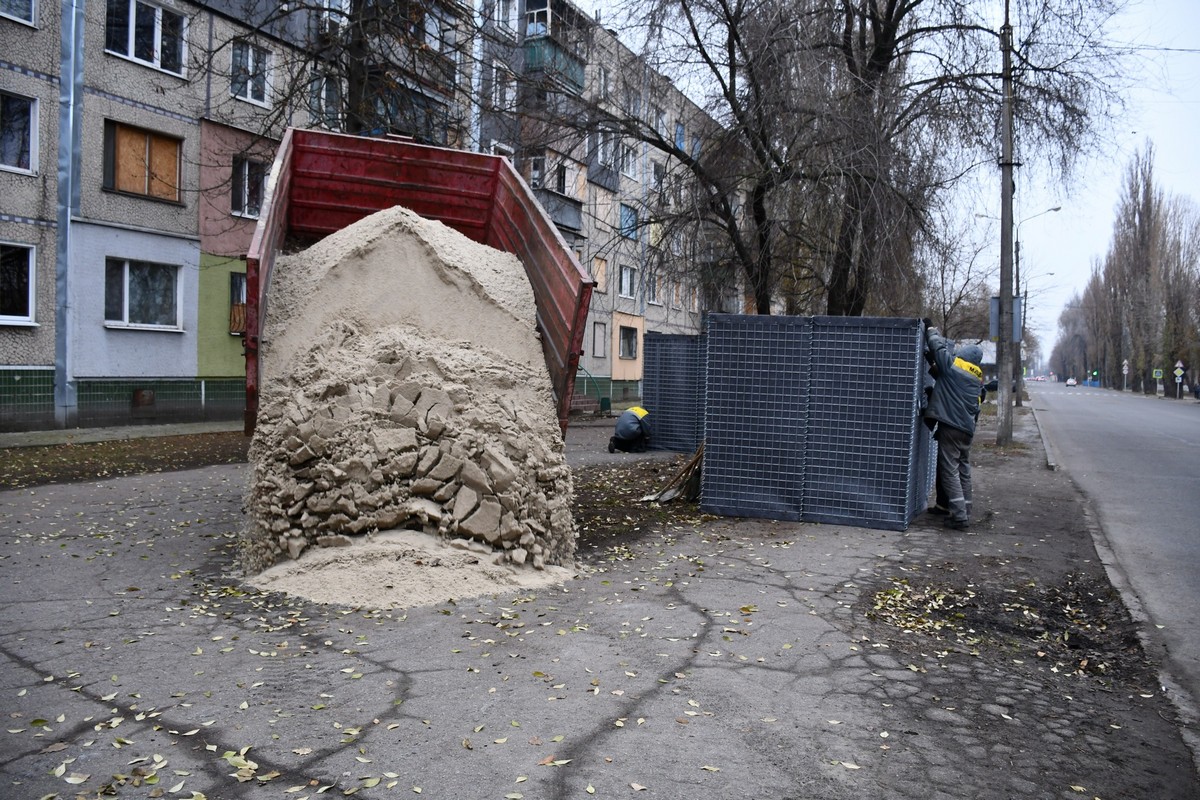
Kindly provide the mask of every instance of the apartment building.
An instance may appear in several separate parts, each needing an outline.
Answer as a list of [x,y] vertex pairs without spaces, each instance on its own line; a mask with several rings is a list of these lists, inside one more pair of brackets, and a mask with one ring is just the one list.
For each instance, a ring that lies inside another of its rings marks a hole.
[[591,17],[560,0],[486,0],[476,9],[448,0],[391,4],[329,0],[302,7],[238,0],[109,0],[68,6],[35,0],[0,1],[0,430],[236,416],[243,404],[244,256],[256,222],[277,140],[286,126],[319,126],[367,135],[405,135],[427,143],[500,153],[513,159],[579,258],[597,280],[577,392],[624,403],[638,398],[644,331],[694,332],[716,295],[693,278],[700,237],[669,232],[658,216],[684,190],[670,180],[672,162],[618,130],[601,110],[606,102],[632,108],[669,142],[699,148],[710,120]]

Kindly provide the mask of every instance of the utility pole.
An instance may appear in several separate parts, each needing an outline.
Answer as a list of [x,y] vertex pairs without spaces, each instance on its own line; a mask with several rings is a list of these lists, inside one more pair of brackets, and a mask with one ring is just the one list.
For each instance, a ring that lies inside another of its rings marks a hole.
[[1011,54],[1012,40],[1009,12],[1009,0],[1005,0],[1004,19],[1001,31],[1003,104],[1002,109],[1001,204],[1001,228],[999,310],[999,327],[997,339],[998,413],[997,445],[1002,446],[1011,443],[1013,413],[1012,400],[1013,276],[1013,92]]

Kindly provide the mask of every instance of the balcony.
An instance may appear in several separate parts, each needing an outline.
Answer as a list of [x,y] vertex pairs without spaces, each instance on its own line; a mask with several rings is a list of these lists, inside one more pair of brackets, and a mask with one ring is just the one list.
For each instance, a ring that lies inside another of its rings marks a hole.
[[544,188],[535,188],[533,193],[555,225],[560,228],[575,232],[581,232],[583,227],[582,214],[582,203],[572,198]]
[[572,53],[555,40],[547,36],[542,36],[535,38],[527,38],[524,45],[526,73],[531,74],[540,73],[563,86],[575,94],[582,94],[584,87],[584,61]]

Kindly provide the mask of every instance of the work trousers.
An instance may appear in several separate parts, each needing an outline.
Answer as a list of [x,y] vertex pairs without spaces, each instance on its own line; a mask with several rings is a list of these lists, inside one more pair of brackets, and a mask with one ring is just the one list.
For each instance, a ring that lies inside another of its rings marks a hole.
[[968,523],[970,516],[972,491],[971,484],[970,451],[972,435],[944,424],[939,424],[935,436],[938,443],[938,462],[936,471],[939,491],[946,501],[950,519]]

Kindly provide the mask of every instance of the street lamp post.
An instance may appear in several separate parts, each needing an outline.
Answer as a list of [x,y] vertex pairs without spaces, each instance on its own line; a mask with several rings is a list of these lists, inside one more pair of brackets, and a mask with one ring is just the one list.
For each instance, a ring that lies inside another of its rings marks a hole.
[[1025,330],[1025,322],[1028,312],[1028,277],[1026,281],[1026,289],[1022,294],[1020,279],[1020,257],[1021,253],[1019,232],[1021,225],[1028,221],[1052,212],[1057,212],[1061,210],[1061,206],[1056,206],[1020,220],[1015,227],[1015,249],[1014,292],[1022,297],[1020,335],[1014,346],[1014,356],[1012,381],[1015,387],[1015,406],[1022,407],[1022,394],[1024,387],[1023,348],[1023,341]]

